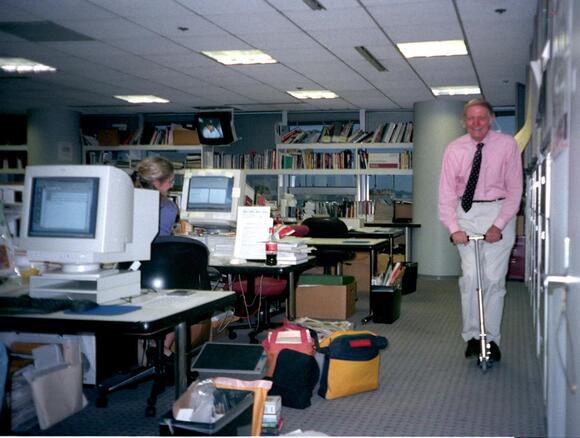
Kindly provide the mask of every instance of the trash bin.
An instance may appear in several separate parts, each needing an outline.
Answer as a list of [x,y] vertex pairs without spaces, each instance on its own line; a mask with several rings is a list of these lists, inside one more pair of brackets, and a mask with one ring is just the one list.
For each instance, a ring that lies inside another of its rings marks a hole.
[[401,307],[401,296],[402,292],[401,288],[398,284],[395,286],[372,286],[370,296],[370,306],[372,321],[376,323],[385,323],[389,324],[395,322],[400,317]]
[[175,420],[171,411],[163,416],[160,425],[160,436],[206,436],[210,435],[217,436],[251,436],[254,391],[248,391],[228,389],[216,389],[216,393],[221,392],[229,401],[231,406],[221,418],[213,423],[208,423],[192,422]]
[[405,269],[402,280],[402,294],[404,295],[409,294],[416,291],[417,285],[417,278],[418,264],[415,262],[404,262]]

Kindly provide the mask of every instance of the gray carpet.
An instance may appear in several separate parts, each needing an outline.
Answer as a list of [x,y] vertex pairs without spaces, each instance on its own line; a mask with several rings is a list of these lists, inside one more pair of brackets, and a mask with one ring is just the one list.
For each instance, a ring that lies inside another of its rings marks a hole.
[[[326,401],[314,393],[311,406],[304,411],[283,407],[284,433],[297,429],[317,431],[336,436],[540,436],[546,433],[539,367],[533,351],[533,331],[527,290],[522,283],[509,282],[504,314],[502,345],[502,361],[484,374],[474,361],[463,358],[465,345],[460,336],[461,321],[459,297],[456,280],[425,279],[419,279],[417,292],[403,296],[401,317],[392,324],[367,324],[365,328],[387,337],[390,342],[390,347],[382,352],[379,390],[335,400]],[[108,408],[99,409],[94,406],[95,392],[87,388],[85,392],[91,403],[84,410],[45,431],[31,430],[30,435],[106,435],[147,436],[158,434],[159,418],[145,418],[143,412],[149,384],[111,394]],[[358,312],[352,319],[360,329],[360,319],[368,313],[368,296],[361,295],[357,304]],[[159,415],[170,409],[173,395],[172,386],[161,397],[158,403]]]

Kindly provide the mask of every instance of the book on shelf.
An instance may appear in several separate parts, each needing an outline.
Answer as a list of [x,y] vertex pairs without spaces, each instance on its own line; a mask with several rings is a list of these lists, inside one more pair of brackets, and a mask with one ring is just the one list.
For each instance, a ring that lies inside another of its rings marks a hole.
[[400,154],[398,153],[389,152],[385,153],[375,152],[368,154],[367,165],[368,163],[368,168],[389,168],[396,169],[400,167]]
[[393,134],[394,129],[395,131],[396,123],[392,122],[390,122],[385,130],[381,139],[381,142],[386,143],[388,143]]
[[403,142],[408,143],[412,142],[413,126],[413,122],[407,122],[405,132],[403,139]]
[[383,135],[384,132],[387,124],[380,124],[374,132],[371,142],[376,143],[381,142]]
[[347,139],[347,142],[352,143],[356,142],[357,139],[362,136],[367,132],[361,129],[358,129],[352,133]]
[[321,133],[319,141],[322,143],[330,143],[332,140],[333,131],[334,127],[333,125],[324,125],[321,131]]

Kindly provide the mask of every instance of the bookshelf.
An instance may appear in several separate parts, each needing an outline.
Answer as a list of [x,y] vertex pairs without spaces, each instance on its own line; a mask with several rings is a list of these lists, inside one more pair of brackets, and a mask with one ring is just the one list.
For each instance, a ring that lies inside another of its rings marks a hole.
[[25,169],[28,162],[28,145],[0,145],[0,182],[6,183],[22,181],[25,173]]
[[200,145],[121,145],[117,146],[83,146],[83,164],[110,164],[123,169],[134,169],[137,163],[146,157],[152,155],[162,155],[171,160],[177,170],[188,168],[196,168],[209,167],[204,165],[204,148]]
[[344,143],[278,144],[276,147],[280,178],[279,185],[281,194],[289,193],[295,196],[299,205],[304,205],[308,202],[314,206],[315,212],[324,214],[326,206],[350,204],[359,206],[352,211],[361,213],[361,209],[368,212],[368,205],[378,202],[384,202],[384,198],[394,198],[396,194],[390,187],[396,187],[396,181],[406,177],[407,185],[411,185],[413,172],[412,167],[413,143],[388,143],[376,142],[374,143]]

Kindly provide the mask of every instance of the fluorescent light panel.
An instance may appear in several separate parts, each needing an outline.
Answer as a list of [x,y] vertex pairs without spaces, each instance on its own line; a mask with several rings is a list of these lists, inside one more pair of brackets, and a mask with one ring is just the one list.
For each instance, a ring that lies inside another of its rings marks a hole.
[[396,45],[406,58],[445,56],[450,56],[467,55],[467,49],[463,40],[449,40],[445,41],[416,42],[412,43],[402,43]]
[[203,54],[225,65],[240,65],[263,64],[268,64],[277,63],[278,61],[274,59],[269,55],[259,50],[224,50],[220,51],[202,51]]
[[127,101],[128,102],[136,104],[145,103],[168,103],[171,101],[156,96],[150,95],[115,95],[114,97],[118,99]]
[[298,99],[329,99],[338,98],[339,96],[333,92],[328,90],[296,90],[294,91],[287,91],[287,93]]
[[0,68],[5,71],[11,73],[31,73],[48,72],[52,72],[56,71],[56,68],[49,66],[30,60],[23,58],[0,58]]
[[455,95],[474,95],[481,94],[480,88],[474,84],[470,86],[455,86],[435,87],[431,88],[433,94],[437,96],[450,95],[450,96]]

